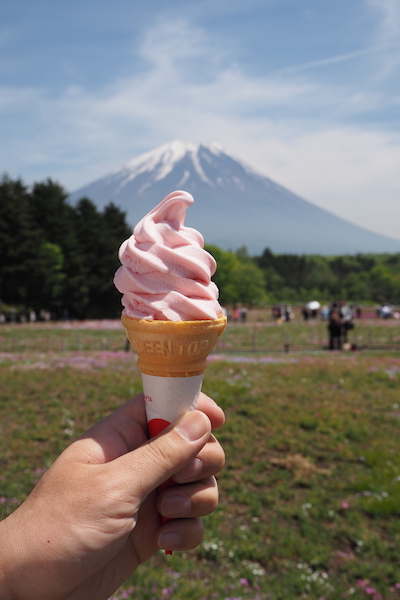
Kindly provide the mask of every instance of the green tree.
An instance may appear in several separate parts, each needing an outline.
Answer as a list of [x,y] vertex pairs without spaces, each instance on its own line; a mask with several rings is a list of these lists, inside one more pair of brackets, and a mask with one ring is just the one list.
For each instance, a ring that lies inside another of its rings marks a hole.
[[28,304],[33,307],[37,303],[39,291],[35,285],[35,275],[39,266],[40,259],[39,255],[41,246],[45,241],[30,212],[29,205],[29,195],[26,187],[20,179],[14,181],[4,174],[0,183],[0,299],[7,304]]
[[101,310],[99,310],[100,299],[104,290],[104,273],[102,260],[104,256],[102,241],[104,239],[105,231],[104,223],[101,215],[92,201],[87,198],[83,198],[78,201],[74,211],[74,227],[77,239],[77,247],[82,258],[83,262],[83,279],[80,291],[80,304],[77,308],[79,318],[92,318],[101,316]]
[[85,280],[82,289],[82,298],[83,306],[81,312],[82,317],[89,316],[93,318],[119,316],[121,309],[120,295],[113,283],[113,277],[116,270],[120,265],[118,257],[118,250],[121,243],[132,233],[125,222],[125,213],[111,203],[105,207],[104,212],[99,212],[93,202],[87,198],[82,198],[78,203],[75,209],[75,227],[79,249],[84,259]]
[[347,300],[361,302],[359,301],[367,300],[371,298],[370,289],[370,279],[369,274],[365,272],[357,273],[352,272],[348,274],[344,281],[343,286],[346,294],[343,294]]
[[102,268],[102,276],[104,280],[101,297],[99,298],[101,305],[101,309],[104,315],[110,317],[116,317],[120,315],[121,309],[121,294],[115,287],[113,283],[114,274],[120,265],[118,255],[118,251],[121,243],[131,235],[132,231],[126,222],[126,213],[122,211],[114,203],[109,203],[104,209],[102,214],[103,228],[102,253],[103,257]]
[[[38,265],[36,273],[37,285],[40,292],[38,296],[39,304],[43,307],[52,307],[57,306],[57,301],[63,290],[65,275],[63,271],[63,264],[64,260],[62,250],[57,244],[53,244],[49,242],[45,242],[39,247],[38,258]],[[35,308],[40,308],[37,303]]]
[[254,262],[252,258],[249,254],[246,246],[244,245],[237,249],[235,253],[237,257],[242,264],[247,264],[252,263]]
[[231,251],[225,251],[216,246],[207,246],[206,249],[213,255],[217,262],[217,271],[213,278],[220,291],[220,301],[222,305],[234,305],[239,303],[249,305],[254,305],[266,299],[265,288],[265,280],[262,272],[248,255],[245,248],[241,249],[238,254]]
[[75,210],[67,201],[67,193],[63,187],[50,179],[43,182],[35,183],[29,196],[29,205],[33,220],[41,230],[44,237],[48,243],[57,246],[63,258],[58,263],[59,271],[57,275],[58,285],[49,287],[57,294],[50,293],[42,301],[42,306],[50,309],[59,315],[66,310],[72,316],[84,316],[87,299],[86,294],[82,293],[86,287],[86,278],[85,257],[81,250],[76,233]]
[[265,279],[262,271],[252,262],[247,262],[239,265],[239,267],[235,275],[236,291],[236,295],[235,302],[247,305],[248,306],[253,306],[267,300],[267,295],[265,291]]
[[236,303],[237,293],[236,284],[238,271],[240,266],[240,262],[234,252],[230,251],[225,251],[214,245],[208,245],[204,247],[215,259],[217,263],[217,270],[213,277],[213,280],[219,289],[220,297],[220,303],[223,305],[230,305]]
[[90,199],[82,198],[74,208],[67,201],[67,194],[63,187],[50,179],[34,184],[30,192],[20,179],[14,181],[5,174],[0,182],[0,301],[38,310],[45,308],[60,316],[66,309],[71,316],[79,318],[117,316],[121,311],[120,295],[113,284],[114,271],[119,267],[118,247],[132,233],[125,220],[125,213],[111,202],[101,213]]
[[370,282],[370,298],[375,301],[380,302],[394,302],[398,297],[399,285],[398,280],[390,270],[389,268],[381,265],[377,265],[372,268],[369,276]]

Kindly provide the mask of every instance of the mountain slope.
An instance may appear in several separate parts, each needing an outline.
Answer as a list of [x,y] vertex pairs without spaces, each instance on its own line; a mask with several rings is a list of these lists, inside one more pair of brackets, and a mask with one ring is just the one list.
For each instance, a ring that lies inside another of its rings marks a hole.
[[225,249],[235,249],[245,244],[251,254],[261,254],[266,247],[277,253],[313,254],[343,254],[389,252],[400,252],[400,240],[395,240],[359,227],[332,214],[303,199],[257,172],[240,160],[227,153],[216,143],[208,144],[174,141],[142,155],[118,170],[77,190],[69,196],[71,203],[85,196],[91,199],[101,208],[111,201],[127,212],[128,221],[132,226],[169,193],[177,189],[184,189],[194,196],[195,204],[187,211],[186,224],[201,231],[207,243],[217,245]]

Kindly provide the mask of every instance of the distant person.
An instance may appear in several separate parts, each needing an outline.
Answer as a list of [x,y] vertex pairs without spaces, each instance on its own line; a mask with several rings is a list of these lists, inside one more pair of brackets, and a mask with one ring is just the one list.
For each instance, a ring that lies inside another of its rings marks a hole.
[[285,322],[290,322],[293,318],[293,313],[292,309],[290,305],[286,305],[284,308]]
[[327,327],[329,332],[329,350],[342,350],[342,333],[343,329],[342,326],[342,322],[340,314],[339,309],[335,307],[330,312],[329,318],[329,322]]
[[327,305],[323,305],[325,306],[322,306],[320,314],[321,318],[321,320],[326,321],[330,320],[329,319],[329,315],[330,313],[329,308]]
[[247,318],[247,315],[248,311],[247,307],[242,307],[240,310],[240,318],[243,323],[246,322]]
[[384,303],[381,308],[380,313],[380,317],[383,319],[388,319],[393,316],[392,315],[393,311],[393,307],[387,303]]
[[353,318],[354,314],[350,306],[344,300],[340,300],[339,305],[339,313],[342,324],[342,339],[344,343],[347,343],[348,332],[354,328]]
[[306,306],[303,306],[302,309],[302,314],[304,322],[307,322],[310,316],[309,310],[308,310]]
[[240,318],[240,312],[238,308],[236,308],[233,310],[232,319],[234,322],[238,322]]
[[276,321],[280,320],[282,315],[281,314],[281,307],[277,306],[274,306],[272,310],[272,315],[274,320]]

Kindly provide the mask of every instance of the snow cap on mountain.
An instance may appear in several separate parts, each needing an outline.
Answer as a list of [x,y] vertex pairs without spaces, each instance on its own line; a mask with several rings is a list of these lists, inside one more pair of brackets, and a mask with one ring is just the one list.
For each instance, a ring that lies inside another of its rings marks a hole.
[[132,160],[119,169],[75,191],[69,198],[72,203],[85,196],[91,199],[101,208],[111,201],[126,211],[128,221],[132,226],[168,194],[176,189],[184,189],[194,196],[195,202],[188,216],[188,223],[201,231],[207,243],[217,245],[225,249],[236,249],[245,244],[251,254],[261,254],[266,247],[275,252],[302,254],[351,254],[359,252],[400,252],[400,241],[368,231],[312,204],[258,172],[241,160],[225,151],[219,143],[187,142],[176,140],[163,145]]

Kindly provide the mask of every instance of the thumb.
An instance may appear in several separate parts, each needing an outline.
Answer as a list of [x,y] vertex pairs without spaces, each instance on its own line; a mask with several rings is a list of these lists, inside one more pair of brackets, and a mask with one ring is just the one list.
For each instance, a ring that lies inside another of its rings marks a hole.
[[152,491],[169,478],[179,471],[196,456],[209,439],[211,431],[211,423],[207,416],[201,411],[190,411],[182,416],[169,426],[161,433],[133,451],[117,460],[125,462],[126,471],[131,473],[129,478],[132,486],[132,481],[136,482],[137,488],[136,493],[140,496],[141,502]]

